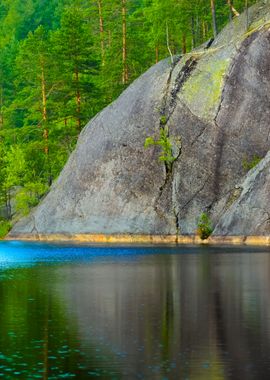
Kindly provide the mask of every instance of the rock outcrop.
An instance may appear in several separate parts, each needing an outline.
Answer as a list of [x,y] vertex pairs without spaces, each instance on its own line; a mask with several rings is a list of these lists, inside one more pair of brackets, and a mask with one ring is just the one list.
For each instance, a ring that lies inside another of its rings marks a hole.
[[[114,234],[186,235],[196,233],[198,219],[202,212],[208,211],[215,227],[214,235],[270,235],[269,215],[270,209],[268,198],[270,186],[270,167],[269,163],[270,133],[270,1],[265,1],[249,9],[250,27],[246,32],[246,16],[242,15],[227,26],[208,49],[202,48],[179,58],[172,68],[167,59],[153,67],[132,84],[119,98],[91,120],[81,133],[76,149],[50,192],[30,216],[16,223],[9,236],[19,238],[25,235],[97,233]],[[166,128],[172,147],[173,163],[169,166],[159,160],[161,147],[154,146],[144,149],[145,137],[159,138],[161,128]],[[243,162],[251,163],[255,156],[263,159],[257,167],[248,172]]]
[[232,230],[235,235],[258,235],[256,236],[270,235],[270,204],[269,200],[270,190],[270,151],[265,158],[253,169],[248,174],[245,179],[240,185],[236,185],[234,192],[221,201],[222,204],[225,199],[225,208],[223,205],[222,214],[216,226],[214,233],[217,235],[230,235]]

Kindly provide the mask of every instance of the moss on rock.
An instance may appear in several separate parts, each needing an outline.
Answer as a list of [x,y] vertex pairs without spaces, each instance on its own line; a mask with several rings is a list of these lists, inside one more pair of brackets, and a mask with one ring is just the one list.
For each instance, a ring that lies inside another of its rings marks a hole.
[[228,69],[231,59],[215,60],[211,53],[212,58],[201,61],[198,66],[194,75],[190,77],[184,86],[181,94],[181,98],[194,114],[206,120],[213,119],[220,103],[224,80],[225,75]]

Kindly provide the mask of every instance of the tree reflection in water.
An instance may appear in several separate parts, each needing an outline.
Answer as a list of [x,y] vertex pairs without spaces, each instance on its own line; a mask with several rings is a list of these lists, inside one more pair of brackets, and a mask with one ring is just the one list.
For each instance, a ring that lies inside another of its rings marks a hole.
[[[125,255],[93,255],[94,248],[84,249],[84,257],[78,256],[65,262],[54,261],[52,251],[49,262],[38,262],[32,266],[2,268],[0,283],[1,312],[0,317],[0,378],[9,379],[55,379],[68,378],[85,379],[98,377],[102,379],[183,379],[187,380],[248,379],[270,379],[270,305],[269,301],[270,279],[270,256],[268,252],[225,252],[213,249],[143,248],[136,250],[128,248]],[[65,256],[65,247],[60,253]]]

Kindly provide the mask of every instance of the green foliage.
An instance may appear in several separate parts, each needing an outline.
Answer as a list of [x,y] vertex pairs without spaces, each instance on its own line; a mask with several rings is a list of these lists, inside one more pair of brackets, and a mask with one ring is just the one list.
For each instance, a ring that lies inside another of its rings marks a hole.
[[14,145],[7,151],[3,160],[3,164],[4,166],[3,170],[4,174],[4,179],[2,184],[3,190],[10,191],[13,187],[17,186],[22,185],[24,181],[24,177],[26,173],[26,164],[25,160],[24,153],[20,146]]
[[167,117],[164,115],[160,117],[160,124],[165,126],[167,122]]
[[251,170],[252,169],[259,164],[259,162],[263,159],[257,155],[255,155],[250,159],[252,160],[248,160],[246,157],[243,161],[242,164],[244,170],[247,171]]
[[20,215],[25,216],[29,213],[32,207],[36,206],[39,202],[41,198],[46,192],[48,190],[48,186],[42,183],[30,183],[32,182],[28,183],[18,191],[15,197],[16,210]]
[[202,240],[205,240],[212,234],[213,230],[212,224],[210,219],[207,213],[202,213],[199,220],[198,225],[198,229],[197,231],[199,235]]
[[158,146],[161,148],[161,152],[159,156],[159,160],[166,163],[167,165],[171,166],[172,164],[175,160],[175,158],[172,153],[172,144],[169,137],[168,132],[168,128],[164,127],[165,128],[160,128],[160,135],[158,140],[156,140],[152,137],[147,137],[145,141],[144,147],[147,148],[151,146]]
[[0,239],[4,238],[7,235],[11,228],[12,227],[10,222],[7,221],[3,219],[1,219],[0,222]]

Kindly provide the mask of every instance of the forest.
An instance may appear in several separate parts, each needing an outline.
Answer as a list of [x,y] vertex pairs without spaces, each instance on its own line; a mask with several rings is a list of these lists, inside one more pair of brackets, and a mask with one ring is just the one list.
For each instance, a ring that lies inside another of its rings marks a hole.
[[222,27],[255,1],[247,0],[36,0],[0,0],[0,132],[1,138],[0,153],[0,182],[1,228],[3,233],[9,228],[11,220],[16,220],[30,211],[47,192],[52,183],[57,177],[75,146],[78,135],[87,122],[96,114],[115,99],[135,79],[153,65],[166,57],[185,54],[215,36]]

